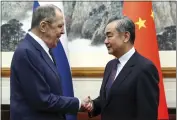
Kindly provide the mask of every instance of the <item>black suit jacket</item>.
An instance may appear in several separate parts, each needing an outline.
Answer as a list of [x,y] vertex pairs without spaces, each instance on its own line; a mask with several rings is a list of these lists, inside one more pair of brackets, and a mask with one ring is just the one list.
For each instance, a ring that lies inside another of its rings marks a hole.
[[10,86],[11,91],[10,94],[10,120],[61,120],[65,119],[64,115],[67,113],[71,113],[76,114],[79,108],[79,99],[72,97],[68,97],[62,96],[61,78],[57,71],[56,67],[48,55],[40,45],[28,34],[27,34],[25,38],[18,46],[14,54],[11,65]]
[[112,68],[113,66],[113,62],[115,59],[108,62],[105,69],[104,76],[100,92],[100,96],[97,99],[93,100],[93,104],[94,108],[92,112],[88,114],[91,117],[101,114],[101,119],[104,120],[157,120],[158,113],[159,93],[159,89],[158,85],[159,79],[158,72],[156,68],[151,61],[145,58],[136,52],[135,52],[125,65],[113,83],[108,96],[107,99],[105,93],[106,93],[105,88],[108,79]]

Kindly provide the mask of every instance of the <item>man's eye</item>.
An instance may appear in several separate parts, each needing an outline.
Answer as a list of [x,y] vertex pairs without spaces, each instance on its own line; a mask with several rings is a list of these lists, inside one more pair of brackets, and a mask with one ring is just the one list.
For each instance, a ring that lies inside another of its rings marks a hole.
[[62,25],[58,25],[58,28],[62,28],[63,26]]

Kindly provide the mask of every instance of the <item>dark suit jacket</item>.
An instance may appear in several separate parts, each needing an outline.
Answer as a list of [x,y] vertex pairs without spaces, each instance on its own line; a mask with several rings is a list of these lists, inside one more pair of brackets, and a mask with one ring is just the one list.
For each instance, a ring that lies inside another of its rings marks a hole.
[[79,108],[79,101],[77,98],[67,97],[62,96],[61,79],[60,75],[57,72],[56,66],[54,64],[42,47],[28,34],[27,34],[25,38],[18,46],[14,54],[11,65],[10,86],[11,91],[10,96],[10,119],[13,120],[63,120],[66,113],[71,113],[76,114]]
[[159,89],[158,85],[159,79],[158,72],[156,68],[151,61],[145,58],[136,52],[133,55],[125,65],[112,85],[111,89],[110,87],[110,92],[106,100],[105,92],[106,94],[105,87],[108,79],[112,68],[113,60],[109,61],[106,66],[103,80],[100,92],[100,96],[97,99],[93,100],[93,104],[94,108],[92,112],[88,114],[91,117],[101,114],[101,119],[104,120],[157,120],[158,113],[159,93]]

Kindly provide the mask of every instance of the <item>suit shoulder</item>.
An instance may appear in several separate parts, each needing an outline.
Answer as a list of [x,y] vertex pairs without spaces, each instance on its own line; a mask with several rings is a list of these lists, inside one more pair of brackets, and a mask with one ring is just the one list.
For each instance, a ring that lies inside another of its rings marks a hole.
[[15,51],[14,50],[14,54],[21,54],[19,55],[23,54],[24,55],[30,52],[37,52],[33,50],[35,50],[33,45],[26,39],[25,39],[21,41],[18,45]]
[[32,51],[28,48],[22,47],[18,47],[14,52],[14,56],[18,55],[18,57],[23,56],[24,56],[30,51]]
[[28,47],[30,46],[25,44],[27,43],[21,42],[18,46],[14,52],[13,58],[11,59],[19,60],[20,59],[24,59],[25,57],[29,57],[29,55],[34,55],[31,53],[35,53],[31,47]]
[[111,59],[113,60],[108,61],[106,65],[107,66],[108,66],[116,59]]
[[156,68],[153,62],[145,57],[139,54],[138,61],[139,66],[141,70],[148,70],[154,68],[152,69],[156,69]]

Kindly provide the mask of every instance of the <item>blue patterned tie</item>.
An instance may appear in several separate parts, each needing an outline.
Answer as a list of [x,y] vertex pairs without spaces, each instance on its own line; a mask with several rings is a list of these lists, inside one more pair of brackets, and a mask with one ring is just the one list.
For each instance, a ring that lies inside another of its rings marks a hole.
[[106,99],[108,97],[109,91],[111,87],[113,82],[114,82],[114,79],[116,75],[117,71],[117,65],[120,63],[118,59],[117,59],[112,62],[114,62],[113,65],[112,70],[106,85]]

